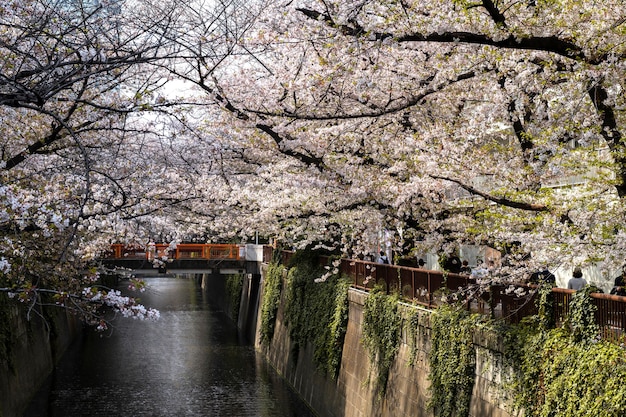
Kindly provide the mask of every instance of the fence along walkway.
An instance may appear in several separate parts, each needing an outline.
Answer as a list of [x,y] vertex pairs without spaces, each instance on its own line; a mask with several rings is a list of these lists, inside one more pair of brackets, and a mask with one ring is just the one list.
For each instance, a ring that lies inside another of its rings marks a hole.
[[[468,276],[403,266],[391,265],[351,259],[340,259],[339,270],[351,279],[352,287],[367,291],[371,290],[376,285],[381,285],[388,294],[398,292],[405,301],[429,308],[436,308],[441,302],[444,291],[455,293],[466,291],[476,285],[476,280]],[[536,300],[537,294],[535,290],[538,286],[522,283],[489,285],[489,290],[483,293],[478,299],[467,304],[468,309],[501,318],[511,323],[519,323],[522,318],[537,314]],[[619,342],[626,331],[626,297],[601,293],[591,293],[591,300],[596,307],[595,318],[603,338],[615,342]],[[576,291],[554,287],[552,291],[552,316],[556,324],[560,325],[569,314],[571,297]],[[530,295],[520,296],[508,290],[513,285],[527,290]],[[272,258],[272,248],[268,247],[264,251],[264,261],[269,262]],[[285,265],[294,252],[282,251],[282,261]],[[323,266],[328,265],[328,258],[321,256],[318,263]]]

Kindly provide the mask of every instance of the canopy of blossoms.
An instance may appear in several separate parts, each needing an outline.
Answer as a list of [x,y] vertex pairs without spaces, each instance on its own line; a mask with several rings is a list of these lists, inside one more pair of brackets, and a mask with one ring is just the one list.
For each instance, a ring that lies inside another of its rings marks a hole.
[[626,5],[568,0],[500,1],[242,1],[225,4],[178,1],[102,1],[98,7],[43,0],[7,0],[0,5],[0,268],[0,290],[33,307],[49,296],[100,324],[102,302],[124,313],[153,318],[129,299],[120,307],[116,293],[94,288],[98,256],[114,242],[144,245],[157,240],[247,241],[255,236],[276,237],[294,247],[321,247],[346,253],[365,252],[384,229],[398,254],[441,253],[465,244],[490,246],[503,252],[507,267],[521,273],[541,265],[595,265],[609,274],[625,260],[626,151],[623,138],[624,116]]

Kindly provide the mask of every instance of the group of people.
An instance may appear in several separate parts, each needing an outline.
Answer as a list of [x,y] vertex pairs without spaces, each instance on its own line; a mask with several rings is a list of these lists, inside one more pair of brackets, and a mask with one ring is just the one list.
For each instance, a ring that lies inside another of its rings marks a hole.
[[[478,259],[476,267],[470,267],[467,260],[461,261],[459,257],[455,255],[450,255],[446,260],[444,264],[444,269],[450,272],[465,275],[469,275],[473,278],[486,278],[495,266],[493,261],[489,261],[489,267],[485,267],[482,260]],[[529,282],[533,284],[546,284],[556,286],[556,277],[548,268],[544,268],[530,275]],[[588,285],[587,281],[584,277],[580,267],[575,267],[573,271],[572,276],[568,281],[567,288],[578,291]],[[621,273],[614,281],[614,286],[610,293],[615,295],[626,296],[626,264]],[[375,261],[382,264],[390,264],[389,259],[385,252],[381,250],[378,256]],[[419,267],[423,267],[424,261],[420,259]]]
[[372,253],[367,254],[358,256],[358,258],[366,261],[379,263],[382,264],[389,264],[389,258],[384,251],[381,250],[378,255],[376,255]]
[[466,260],[461,261],[459,257],[455,255],[450,255],[446,260],[444,264],[444,269],[450,272],[465,275],[469,275],[473,278],[484,278],[489,276],[491,270],[495,269],[495,264],[491,259],[487,268],[481,259],[477,259],[476,266],[475,268],[470,267],[468,261]]

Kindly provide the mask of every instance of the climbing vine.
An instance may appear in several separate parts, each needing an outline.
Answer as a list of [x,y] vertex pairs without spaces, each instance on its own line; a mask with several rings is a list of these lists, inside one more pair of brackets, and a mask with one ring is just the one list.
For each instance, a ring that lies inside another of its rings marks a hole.
[[282,265],[273,262],[269,264],[264,280],[263,292],[263,300],[261,310],[260,341],[265,344],[270,342],[273,336],[274,332],[276,318],[280,301],[284,268]]
[[304,251],[289,262],[290,267],[287,281],[285,315],[285,320],[288,326],[292,343],[292,353],[296,362],[300,351],[308,343],[312,343],[314,351],[314,361],[317,368],[335,379],[338,375],[348,318],[348,296],[349,283],[333,265],[334,260],[330,259],[326,269],[318,264],[318,257],[315,251]]
[[335,281],[333,313],[329,325],[329,336],[326,345],[326,368],[328,373],[335,379],[338,377],[341,363],[344,341],[347,330],[349,305],[348,300],[348,293],[350,285],[348,279],[338,279]]
[[370,293],[365,302],[363,318],[362,342],[369,354],[371,363],[375,363],[378,372],[376,379],[379,397],[383,397],[386,392],[390,369],[399,348],[402,320],[398,307],[399,296],[396,294],[387,296],[381,287],[377,286]]
[[431,383],[429,407],[439,417],[465,416],[469,415],[469,408],[475,376],[475,352],[473,344],[473,331],[477,322],[476,316],[471,315],[461,307],[454,305],[442,305],[431,315],[432,344],[429,356],[430,371],[429,378]]
[[424,328],[420,324],[420,314],[418,310],[412,309],[408,314],[407,320],[408,322],[407,334],[408,338],[407,342],[409,343],[410,351],[408,361],[409,367],[414,365],[420,348],[420,344],[418,342],[421,335],[419,330]]
[[592,301],[590,294],[594,289],[589,286],[573,294],[570,303],[569,315],[564,326],[569,326],[571,330],[571,336],[575,341],[588,342],[597,339],[599,335],[599,329],[595,321],[595,313],[598,307]]
[[239,313],[239,309],[241,302],[244,278],[244,274],[230,274],[226,276],[226,282],[225,284],[227,296],[231,306],[231,316],[235,322],[237,322]]
[[570,314],[564,325],[556,329],[545,329],[532,319],[526,321],[507,330],[507,336],[505,340],[505,358],[510,369],[505,387],[513,396],[513,406],[519,410],[524,410],[526,416],[539,417],[591,416],[598,417],[614,417],[626,415],[626,387],[623,383],[626,378],[626,353],[623,347],[597,338],[599,330],[592,319],[595,310],[587,289],[574,294],[570,303]]

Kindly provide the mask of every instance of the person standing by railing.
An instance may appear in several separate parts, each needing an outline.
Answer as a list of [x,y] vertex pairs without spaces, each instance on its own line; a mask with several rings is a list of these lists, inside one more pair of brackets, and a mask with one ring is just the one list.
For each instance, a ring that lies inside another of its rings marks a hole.
[[389,260],[387,256],[384,251],[381,250],[379,253],[380,255],[377,261],[382,264],[389,264]]
[[489,276],[489,271],[484,265],[482,260],[481,259],[477,259],[477,263],[476,267],[471,270],[471,277],[477,279],[483,279]]
[[583,278],[583,275],[580,267],[575,267],[574,271],[573,272],[572,277],[568,282],[567,288],[570,289],[577,291],[583,288],[587,285],[587,281]]
[[614,286],[611,291],[610,294],[618,295],[622,296],[626,296],[626,265],[622,267],[622,272],[619,276],[615,278],[614,282]]
[[529,282],[536,285],[543,284],[551,285],[552,287],[556,286],[556,278],[554,274],[550,272],[547,266],[544,267],[530,275]]
[[463,275],[469,275],[472,273],[472,269],[469,265],[469,263],[467,260],[463,260],[462,263],[462,265],[459,273]]

